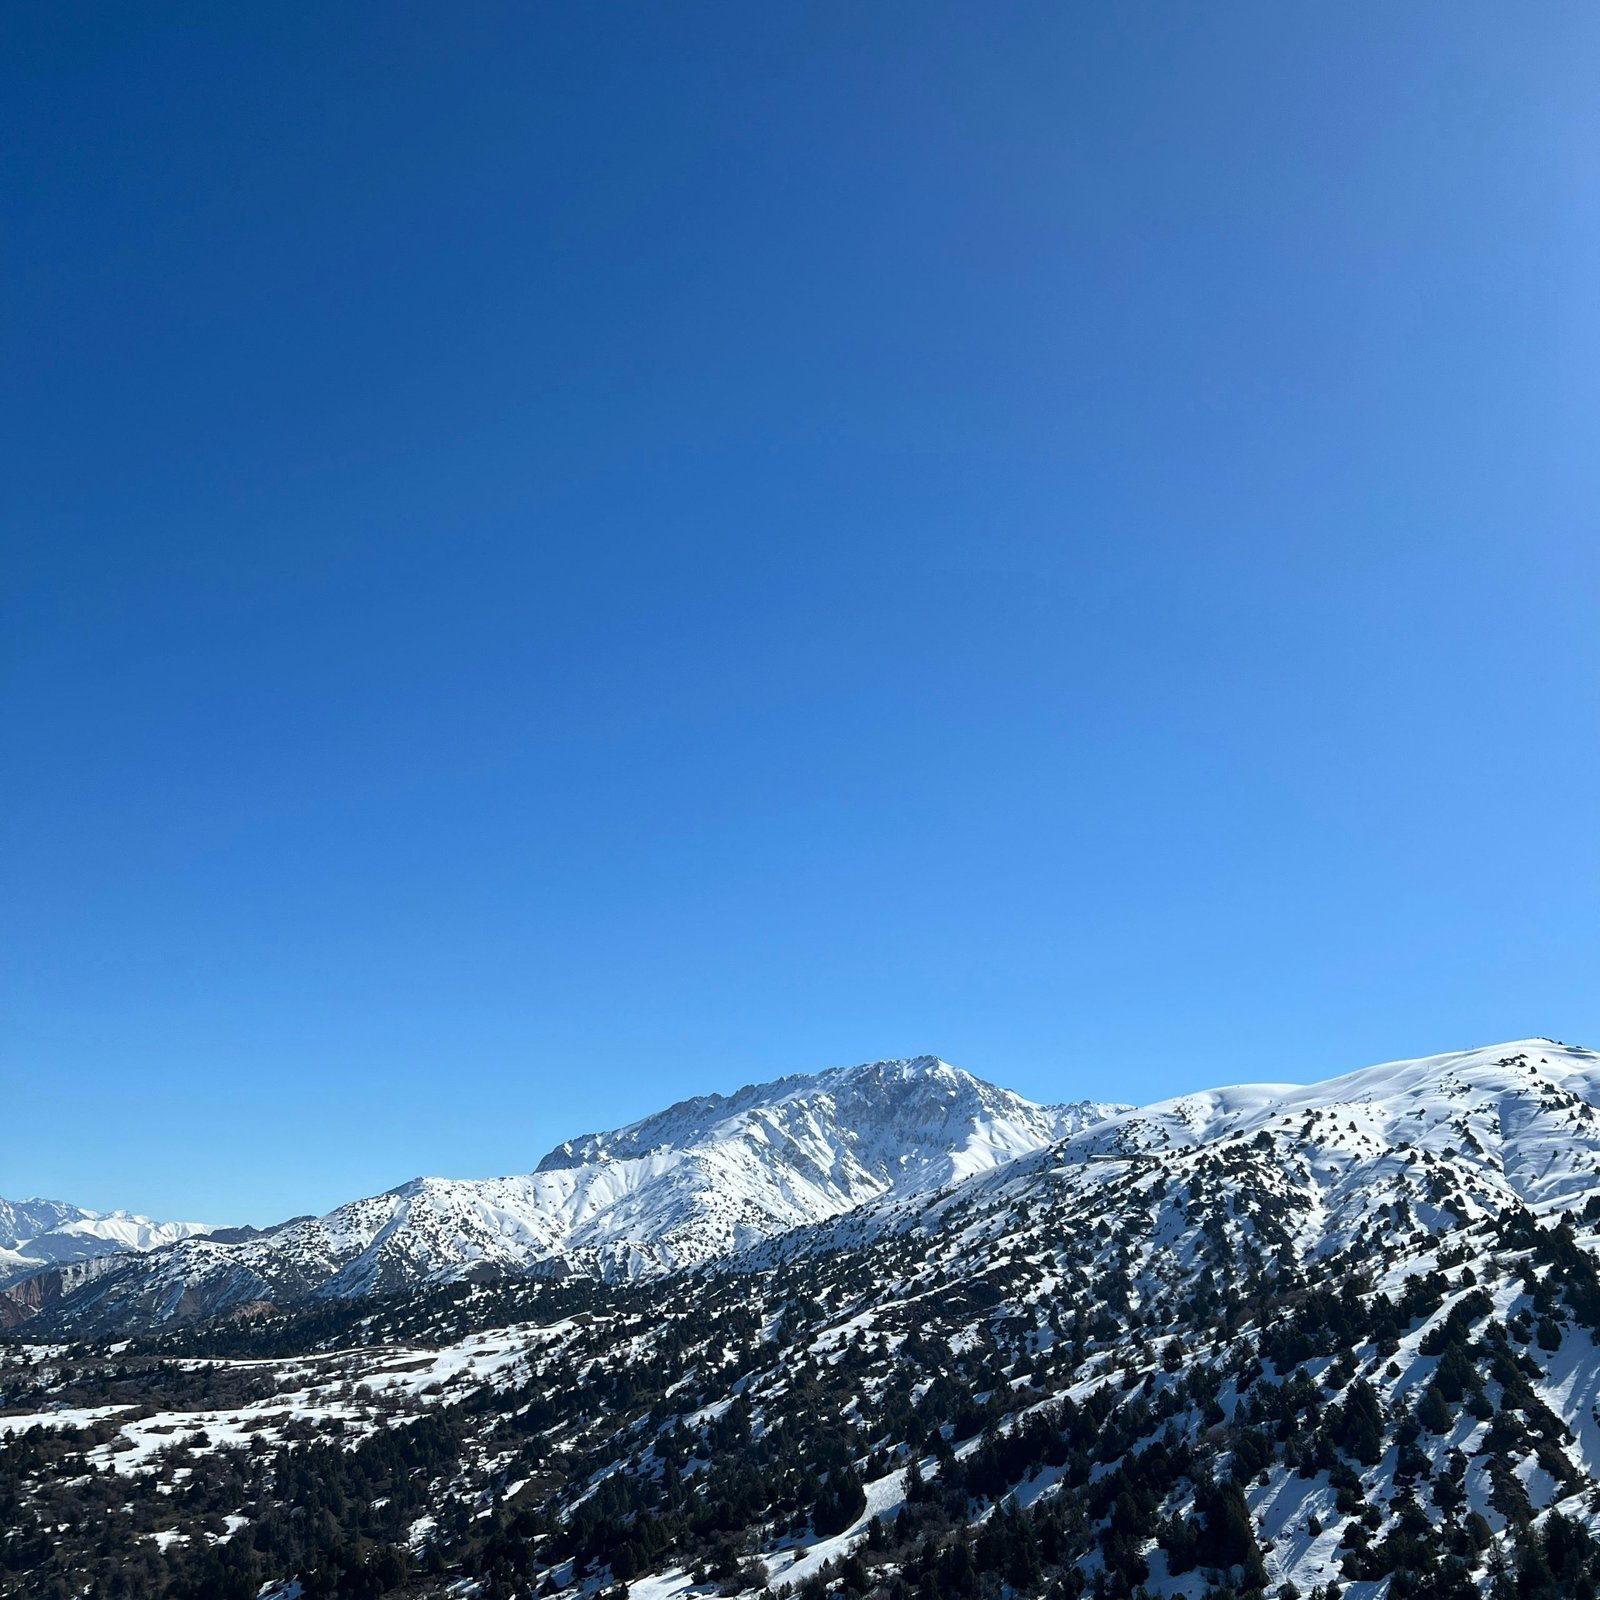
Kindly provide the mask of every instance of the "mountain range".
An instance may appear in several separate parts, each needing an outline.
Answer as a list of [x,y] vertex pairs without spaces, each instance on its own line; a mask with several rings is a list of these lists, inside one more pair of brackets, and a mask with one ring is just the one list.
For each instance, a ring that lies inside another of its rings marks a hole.
[[104,1592],[174,1600],[381,1596],[669,1600],[790,1594],[794,1600],[1172,1600],[1586,1600],[1600,1580],[1600,1055],[1530,1039],[1363,1069],[1322,1082],[1210,1088],[1146,1106],[1038,1106],[930,1058],[874,1064],[688,1101],[627,1128],[564,1142],[527,1175],[475,1184],[425,1180],[254,1236],[195,1237],[54,1268],[10,1286],[18,1324],[0,1344],[0,1597]]
[[1043,1107],[927,1056],[802,1075],[682,1102],[622,1129],[566,1140],[527,1174],[481,1181],[419,1177],[386,1192],[263,1230],[208,1230],[193,1225],[147,1223],[135,1256],[107,1232],[118,1253],[85,1247],[44,1257],[55,1267],[10,1270],[11,1287],[0,1290],[0,1326],[43,1312],[53,1327],[100,1330],[247,1310],[319,1296],[345,1298],[460,1278],[511,1273],[639,1278],[698,1264],[886,1197],[925,1194],[1049,1146],[1123,1107],[1086,1101]]
[[58,1201],[37,1198],[12,1201],[0,1197],[0,1285],[36,1272],[50,1265],[127,1252],[140,1252],[211,1231],[206,1224],[187,1222],[160,1222],[123,1210],[104,1213]]

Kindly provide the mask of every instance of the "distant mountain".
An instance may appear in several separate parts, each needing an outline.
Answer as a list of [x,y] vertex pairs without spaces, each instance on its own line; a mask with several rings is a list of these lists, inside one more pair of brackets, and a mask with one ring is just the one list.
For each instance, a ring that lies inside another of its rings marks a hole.
[[884,1197],[927,1193],[1045,1148],[1123,1107],[1089,1102],[1043,1107],[927,1056],[784,1078],[724,1095],[691,1098],[630,1126],[568,1141],[549,1153],[531,1174],[488,1180],[421,1179],[249,1239],[230,1234],[182,1240],[84,1280],[35,1286],[34,1297],[63,1319],[95,1326],[162,1321],[319,1297],[344,1298],[487,1274],[585,1275],[635,1280],[723,1256]]
[[141,1252],[210,1231],[207,1224],[187,1222],[161,1222],[123,1210],[105,1213],[55,1200],[36,1198],[12,1201],[0,1197],[0,1286],[55,1264],[126,1252]]

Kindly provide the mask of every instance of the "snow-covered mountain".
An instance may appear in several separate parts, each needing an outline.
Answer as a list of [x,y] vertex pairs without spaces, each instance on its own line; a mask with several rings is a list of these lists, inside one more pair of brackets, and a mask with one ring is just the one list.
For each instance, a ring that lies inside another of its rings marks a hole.
[[208,1224],[188,1222],[163,1222],[123,1210],[105,1213],[51,1199],[35,1198],[13,1201],[0,1198],[0,1285],[52,1265],[124,1252],[141,1252],[210,1231]]
[[866,1064],[684,1101],[627,1127],[564,1141],[527,1174],[486,1180],[428,1178],[251,1236],[186,1237],[120,1260],[83,1262],[0,1290],[64,1327],[115,1328],[407,1289],[457,1279],[523,1275],[638,1280],[711,1261],[737,1261],[757,1247],[774,1259],[906,1228],[934,1226],[942,1213],[1005,1192],[1064,1214],[1097,1215],[1161,1190],[1147,1222],[1155,1235],[1185,1228],[1190,1195],[1219,1184],[1257,1214],[1251,1249],[1270,1236],[1308,1260],[1525,1206],[1538,1213],[1587,1197],[1600,1183],[1600,1061],[1584,1050],[1528,1039],[1479,1050],[1380,1065],[1314,1085],[1244,1085],[1192,1093],[1139,1109],[1092,1103],[1042,1107],[930,1057]]
[[[1308,1087],[1274,1083],[1209,1090],[1103,1116],[1026,1106],[936,1063],[886,1064],[689,1103],[614,1133],[570,1141],[535,1172],[589,1198],[631,1240],[629,1200],[648,1193],[689,1231],[667,1237],[714,1252],[689,1272],[587,1273],[428,1285],[390,1299],[320,1299],[195,1328],[178,1319],[150,1346],[0,1360],[0,1439],[20,1438],[14,1524],[75,1594],[127,1568],[160,1540],[159,1579],[189,1593],[324,1581],[356,1536],[393,1547],[385,1569],[432,1598],[506,1589],[593,1600],[623,1583],[654,1600],[720,1593],[859,1600],[1000,1595],[1303,1596],[1307,1600],[1556,1600],[1600,1592],[1600,1055],[1538,1039],[1369,1068]],[[836,1208],[822,1219],[748,1241],[718,1208],[695,1209],[693,1175],[736,1188],[755,1172],[786,1175]],[[218,1246],[199,1240],[110,1265],[87,1263],[40,1333],[122,1331],[136,1300],[94,1298],[120,1276]]]
[[1078,1188],[1113,1182],[1120,1173],[1133,1185],[1159,1173],[1169,1182],[1167,1206],[1181,1214],[1178,1183],[1219,1185],[1245,1206],[1253,1193],[1261,1210],[1261,1234],[1282,1230],[1300,1258],[1325,1257],[1499,1217],[1520,1206],[1540,1216],[1579,1206],[1600,1190],[1600,1056],[1580,1048],[1533,1038],[1476,1050],[1382,1064],[1311,1086],[1248,1085],[1191,1094],[1112,1117],[1078,1135],[1064,1151]]
[[[1492,1216],[1519,1205],[1537,1214],[1564,1210],[1600,1191],[1600,1055],[1546,1039],[1527,1039],[1478,1049],[1382,1064],[1310,1085],[1244,1084],[1190,1093],[1138,1108],[1112,1109],[1084,1122],[1060,1144],[992,1173],[949,1197],[952,1205],[971,1203],[979,1192],[1025,1191],[1046,1181],[1085,1203],[1102,1192],[1119,1202],[1155,1178],[1191,1177],[1233,1190],[1245,1176],[1278,1196],[1297,1220],[1298,1246],[1316,1252],[1336,1252],[1398,1214],[1445,1221]],[[892,1196],[835,1225],[840,1237],[927,1216],[927,1207]],[[809,1248],[799,1237],[784,1247]]]
[[161,1320],[319,1296],[348,1297],[487,1273],[591,1274],[611,1279],[641,1278],[710,1260],[883,1198],[927,1193],[1048,1147],[1122,1107],[1088,1102],[1046,1107],[989,1084],[930,1056],[803,1075],[682,1102],[628,1127],[566,1141],[529,1174],[488,1180],[424,1178],[242,1241],[190,1238],[46,1295],[53,1305],[68,1299],[100,1323],[119,1316]]

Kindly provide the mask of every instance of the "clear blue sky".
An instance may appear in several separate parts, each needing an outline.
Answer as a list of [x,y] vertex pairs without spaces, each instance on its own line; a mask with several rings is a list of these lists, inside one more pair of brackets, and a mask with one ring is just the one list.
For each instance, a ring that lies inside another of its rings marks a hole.
[[1600,296],[1600,12],[1585,4],[268,6],[118,4],[10,8],[0,49],[4,257],[3,1192],[233,1222],[320,1208],[425,1171],[474,1176],[525,1169],[557,1138],[777,1073],[928,1050],[1038,1097],[1153,1097],[1212,1082],[1297,1077],[1536,1032],[1600,1044]]

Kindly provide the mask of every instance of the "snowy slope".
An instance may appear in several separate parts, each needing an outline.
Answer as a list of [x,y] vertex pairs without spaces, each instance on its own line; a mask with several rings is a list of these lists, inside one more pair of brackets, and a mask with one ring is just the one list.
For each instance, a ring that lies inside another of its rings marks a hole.
[[788,1259],[822,1247],[858,1243],[879,1232],[939,1229],[948,1215],[982,1205],[1049,1208],[1046,1214],[1082,1225],[1097,1218],[1137,1227],[1156,1256],[1175,1238],[1193,1241],[1192,1217],[1199,1202],[1225,1198],[1233,1215],[1250,1221],[1238,1243],[1248,1253],[1282,1247],[1299,1259],[1327,1258],[1384,1244],[1395,1247],[1525,1207],[1537,1216],[1558,1215],[1600,1193],[1600,1056],[1583,1048],[1536,1039],[1376,1066],[1313,1085],[1255,1084],[1201,1091],[1096,1119],[1059,1144],[983,1174],[933,1201],[892,1195],[815,1230],[782,1237],[762,1249],[762,1259]]
[[1319,1144],[1355,1162],[1414,1151],[1500,1173],[1509,1191],[1531,1206],[1544,1205],[1594,1184],[1600,1138],[1600,1058],[1589,1050],[1532,1038],[1475,1050],[1382,1064],[1310,1086],[1244,1085],[1190,1094],[1106,1119],[1080,1145],[1085,1151],[1151,1154],[1309,1122]]
[[[1297,1247],[1331,1254],[1377,1232],[1385,1207],[1431,1225],[1452,1216],[1463,1222],[1523,1205],[1539,1214],[1580,1201],[1600,1185],[1600,1057],[1586,1050],[1534,1038],[1472,1051],[1387,1063],[1304,1088],[1278,1085],[1242,1086],[1189,1095],[1110,1118],[1080,1135],[1068,1148],[1074,1157],[1097,1156],[1084,1181],[1101,1174],[1145,1169],[1158,1159],[1175,1173],[1199,1174],[1246,1170],[1283,1197],[1294,1220]],[[1135,1158],[1124,1168],[1103,1160],[1117,1155]]]
[[151,1253],[119,1274],[103,1274],[73,1299],[102,1323],[120,1315],[142,1320],[201,1315],[313,1295],[348,1297],[487,1273],[595,1274],[609,1278],[641,1278],[711,1259],[881,1198],[926,1193],[1048,1147],[1121,1107],[1088,1103],[1044,1108],[929,1056],[790,1077],[723,1096],[694,1098],[615,1132],[588,1135],[556,1147],[531,1174],[488,1180],[421,1179],[237,1244],[195,1238]]

